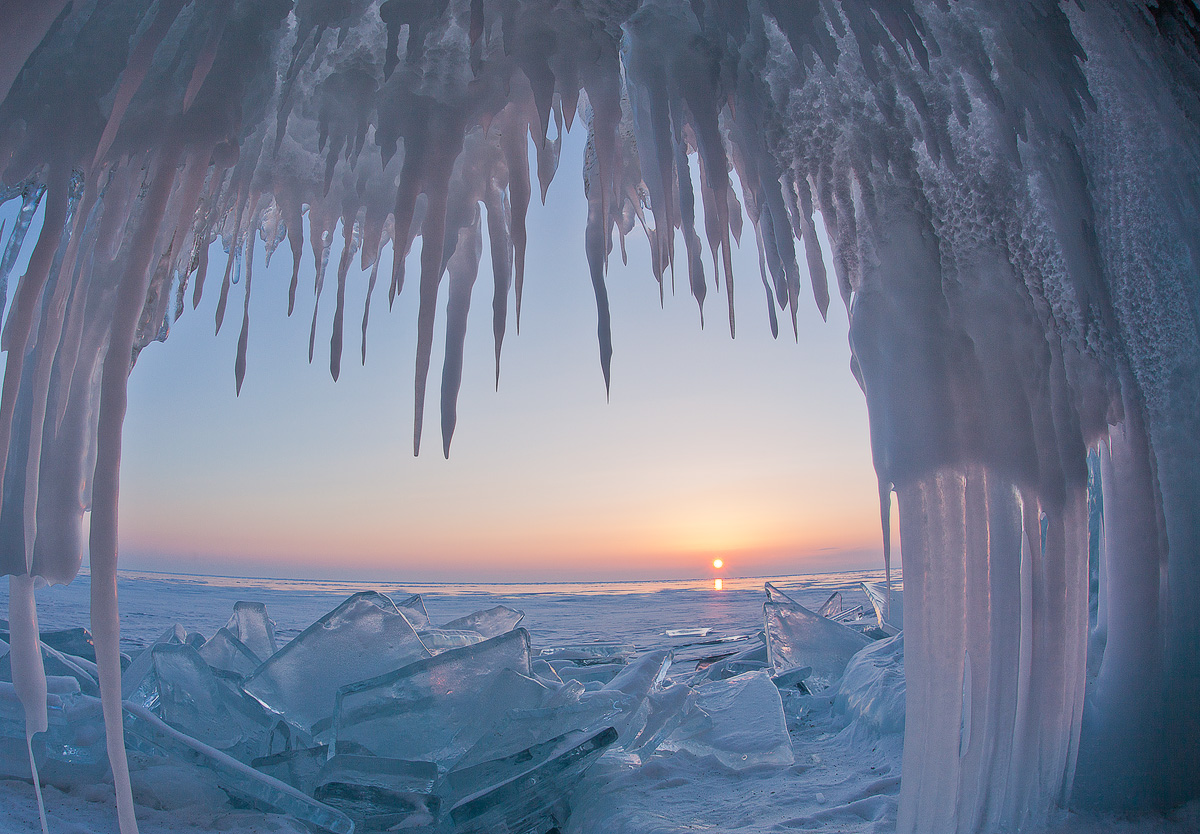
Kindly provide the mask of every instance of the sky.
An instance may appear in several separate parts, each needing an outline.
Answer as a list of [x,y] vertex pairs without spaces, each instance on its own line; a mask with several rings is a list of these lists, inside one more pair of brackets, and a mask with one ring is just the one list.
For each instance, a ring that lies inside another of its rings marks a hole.
[[248,367],[240,396],[236,396],[233,370],[244,286],[233,286],[223,329],[213,335],[220,271],[218,251],[202,303],[173,324],[169,340],[144,349],[131,376],[121,475],[120,560],[125,568],[237,575],[438,581],[580,581],[781,575],[882,566],[877,494],[869,450],[865,402],[849,371],[846,310],[835,298],[823,323],[803,279],[798,340],[783,321],[778,341],[770,335],[751,226],[734,256],[737,339],[729,338],[724,295],[709,291],[704,329],[682,270],[662,307],[641,231],[630,236],[627,268],[614,251],[608,279],[613,325],[612,387],[607,401],[598,357],[595,306],[583,251],[582,128],[568,135],[546,206],[531,205],[521,332],[515,333],[511,306],[499,390],[494,389],[490,267],[487,244],[470,316],[457,428],[448,461],[441,454],[437,395],[442,359],[443,283],[420,457],[411,454],[417,282],[410,281],[389,312],[382,276],[373,302],[366,366],[359,364],[358,327],[368,276],[352,268],[347,287],[347,339],[339,381],[327,370],[338,253],[333,255],[321,303],[314,362],[306,359],[314,285],[310,254],[303,265],[295,315],[285,316],[291,257],[284,245],[266,269],[259,246],[250,307]]

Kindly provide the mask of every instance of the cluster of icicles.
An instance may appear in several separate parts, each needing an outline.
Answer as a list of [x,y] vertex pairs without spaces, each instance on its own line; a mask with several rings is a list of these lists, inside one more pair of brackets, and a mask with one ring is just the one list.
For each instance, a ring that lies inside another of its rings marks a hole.
[[[726,294],[732,333],[734,288],[729,249],[750,217],[772,332],[780,310],[795,322],[803,274],[823,315],[830,295],[814,223],[825,222],[840,295],[850,310],[854,372],[867,395],[885,531],[892,491],[898,494],[905,568],[909,705],[899,828],[905,832],[975,831],[1040,823],[1067,805],[1078,761],[1077,802],[1134,795],[1161,806],[1198,795],[1200,728],[1169,696],[1200,683],[1200,613],[1185,601],[1200,590],[1200,397],[1197,17],[1192,2],[989,3],[934,0],[385,0],[10,0],[0,5],[0,197],[22,201],[0,259],[1,294],[39,204],[45,220],[10,303],[1,344],[8,357],[0,400],[0,567],[10,575],[14,674],[34,732],[46,721],[32,578],[69,582],[82,562],[82,515],[89,510],[92,617],[123,834],[136,830],[121,738],[116,587],[118,473],[127,376],[138,353],[216,283],[218,329],[231,303],[243,303],[235,377],[241,387],[251,338],[248,314],[257,244],[270,256],[286,240],[293,260],[290,306],[298,298],[306,234],[315,268],[310,357],[330,254],[340,248],[329,368],[336,379],[343,353],[347,274],[356,256],[371,276],[361,320],[361,357],[381,263],[389,301],[405,287],[405,254],[421,236],[414,451],[419,447],[440,285],[448,283],[441,412],[444,451],[454,429],[464,333],[488,224],[497,369],[511,293],[520,312],[533,148],[543,197],[557,166],[561,135],[579,118],[589,137],[583,180],[589,212],[584,249],[597,302],[601,365],[607,382],[610,353],[606,261],[636,227],[646,233],[658,282],[679,263],[702,310],[710,277]],[[1104,547],[1089,569],[1087,450],[1101,444]],[[1089,574],[1101,576],[1098,613],[1089,618]]]

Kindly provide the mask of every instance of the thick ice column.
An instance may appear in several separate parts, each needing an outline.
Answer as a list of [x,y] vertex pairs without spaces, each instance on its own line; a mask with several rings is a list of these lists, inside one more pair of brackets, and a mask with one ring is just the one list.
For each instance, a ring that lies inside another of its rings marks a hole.
[[1077,626],[1086,613],[1086,596],[1077,590],[1086,566],[1086,494],[1075,489],[1064,506],[1046,512],[1043,549],[1041,507],[1004,477],[977,464],[947,469],[898,487],[902,549],[905,569],[907,713],[898,831],[931,834],[1015,829],[1047,822],[1063,808],[1073,772],[1083,691],[1086,631]]

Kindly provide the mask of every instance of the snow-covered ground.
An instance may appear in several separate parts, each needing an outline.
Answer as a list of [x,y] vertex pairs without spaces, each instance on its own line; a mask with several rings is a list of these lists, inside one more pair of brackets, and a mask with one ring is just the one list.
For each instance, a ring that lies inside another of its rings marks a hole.
[[[901,733],[881,733],[849,719],[831,691],[815,696],[784,688],[782,697],[793,762],[738,769],[685,744],[668,744],[646,762],[613,750],[593,765],[572,796],[566,834],[661,834],[698,831],[768,832],[773,831],[887,832],[894,828],[900,773]],[[127,574],[122,581],[124,640],[127,652],[154,639],[175,621],[208,637],[227,620],[235,600],[263,601],[286,641],[353,592],[374,588],[394,596],[420,591],[433,622],[444,622],[500,603],[522,610],[535,648],[600,637],[629,642],[641,652],[657,645],[677,645],[688,638],[668,638],[667,629],[712,628],[709,638],[751,634],[763,628],[763,579],[727,580],[718,592],[710,581],[579,585],[371,586],[361,583],[234,579],[160,574]],[[307,831],[297,820],[235,806],[205,768],[134,755],[131,765],[140,826],[146,834],[221,831],[260,834]],[[111,783],[103,782],[45,787],[49,829],[56,834],[108,834],[117,830]],[[1116,820],[1068,819],[1062,833],[1179,834],[1200,830],[1200,804],[1193,804],[1169,819]],[[816,608],[837,589],[849,604],[866,602],[857,582],[881,580],[878,572],[775,578],[774,583],[803,604]],[[71,586],[39,591],[42,630],[86,624],[87,576]],[[0,831],[22,834],[41,830],[31,784],[17,780],[0,781]],[[671,676],[687,677],[695,667],[695,660],[673,665]]]

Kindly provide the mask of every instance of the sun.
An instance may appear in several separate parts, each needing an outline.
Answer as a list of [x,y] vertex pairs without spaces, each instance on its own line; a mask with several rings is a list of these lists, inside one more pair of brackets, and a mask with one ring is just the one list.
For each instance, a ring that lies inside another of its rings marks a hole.
[[717,569],[721,569],[724,565],[723,560],[719,558],[713,560],[712,564],[713,568]]

